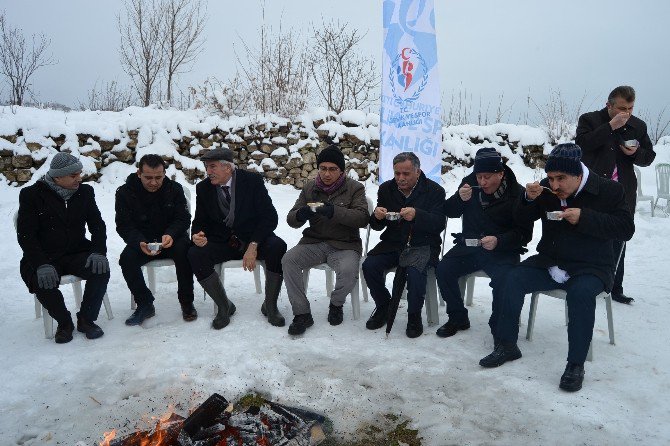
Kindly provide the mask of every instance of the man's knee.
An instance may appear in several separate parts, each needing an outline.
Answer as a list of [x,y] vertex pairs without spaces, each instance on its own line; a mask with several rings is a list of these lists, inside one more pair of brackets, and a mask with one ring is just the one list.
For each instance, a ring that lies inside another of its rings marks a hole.
[[122,268],[131,268],[135,266],[139,266],[139,262],[141,254],[136,250],[130,247],[131,246],[126,246],[122,252],[119,259],[119,263]]
[[304,257],[302,254],[303,253],[303,249],[301,245],[296,245],[296,246],[288,250],[283,256],[281,260],[282,267],[285,269],[298,268],[302,269],[302,265],[300,259]]

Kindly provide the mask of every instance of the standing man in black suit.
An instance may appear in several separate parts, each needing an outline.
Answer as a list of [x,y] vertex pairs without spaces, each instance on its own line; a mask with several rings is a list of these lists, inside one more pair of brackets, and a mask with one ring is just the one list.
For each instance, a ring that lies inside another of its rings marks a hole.
[[[625,190],[626,206],[633,217],[635,213],[637,189],[637,180],[634,172],[633,165],[644,167],[650,165],[656,156],[644,121],[632,115],[635,101],[635,90],[629,86],[619,86],[610,92],[605,109],[584,114],[579,119],[576,134],[576,144],[580,146],[583,152],[583,163],[596,174],[620,182]],[[615,256],[623,249],[616,273],[612,294],[612,299],[618,302],[630,304],[634,299],[623,294],[623,285],[625,248],[623,242],[615,241],[614,246]]]
[[254,173],[236,169],[232,150],[217,147],[200,158],[205,164],[208,177],[196,186],[196,209],[191,234],[194,245],[189,249],[188,257],[195,275],[202,287],[218,306],[218,312],[212,324],[214,329],[221,329],[227,326],[236,308],[228,298],[218,275],[214,270],[214,265],[230,260],[241,259],[245,270],[251,271],[255,269],[257,260],[265,260],[266,269],[265,298],[261,311],[273,326],[285,326],[285,320],[276,307],[283,279],[281,260],[287,249],[286,243],[273,233],[278,223],[278,216],[261,176]]

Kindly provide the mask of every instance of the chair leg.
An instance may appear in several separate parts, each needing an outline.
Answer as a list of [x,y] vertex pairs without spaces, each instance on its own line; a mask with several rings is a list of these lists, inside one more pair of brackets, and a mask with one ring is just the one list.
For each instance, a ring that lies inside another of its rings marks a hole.
[[[465,298],[466,294],[467,282],[467,276],[460,276],[458,280],[459,289],[461,297]],[[472,302],[470,302],[465,301],[466,305],[470,306]]]
[[650,200],[651,210],[651,216],[654,217],[654,205],[653,200]]
[[81,303],[83,299],[82,286],[82,285],[81,281],[76,282],[72,283],[73,292],[75,300],[76,308],[79,309],[81,308]]
[[149,266],[146,267],[148,279],[148,287],[150,291],[155,298],[156,288],[156,268]]
[[593,341],[592,341],[589,346],[589,349],[587,355],[587,361],[593,361]]
[[474,289],[475,282],[475,278],[473,275],[472,277],[468,277],[466,289],[467,299],[466,305],[471,306],[472,306]]
[[303,271],[303,280],[305,292],[306,295],[307,293],[308,285],[309,283],[310,269],[308,268],[304,270]]
[[42,313],[42,308],[40,303],[36,296],[34,296],[35,313],[36,319],[39,319],[41,317]]
[[427,283],[425,299],[427,318],[427,322],[429,326],[434,325],[439,325],[439,314],[437,300],[437,288],[436,283],[435,270],[432,268],[428,270],[427,279]]
[[360,319],[360,297],[359,292],[360,280],[357,280],[351,292],[351,300],[353,316],[354,321]]
[[110,320],[114,318],[107,292],[103,297],[103,302],[106,312],[109,321]]
[[53,330],[53,320],[46,309],[46,308],[42,307],[42,316],[44,325],[45,333],[45,337],[46,339],[50,339],[54,337]]
[[363,294],[363,298],[364,302],[368,302],[368,289],[366,281],[363,274],[362,268],[359,268],[359,279],[361,287],[361,290]]
[[133,294],[132,296],[132,293],[130,297],[131,301],[131,310],[135,310],[137,307]]
[[530,311],[529,312],[527,331],[526,338],[528,341],[532,341],[532,337],[534,326],[534,322],[536,314],[538,301],[539,293],[536,292],[531,295]]
[[569,322],[568,307],[567,300],[566,298],[564,303],[565,321],[565,325],[568,326]]
[[329,299],[334,289],[334,274],[332,270],[327,270],[326,272],[325,270],[326,280],[326,289]]
[[257,263],[256,266],[253,271],[256,290],[257,295],[258,294],[262,294],[263,292],[261,281],[260,268],[260,264]]
[[615,345],[614,327],[613,322],[612,304],[611,293],[605,296],[606,309],[607,313],[608,325],[609,339],[611,345]]

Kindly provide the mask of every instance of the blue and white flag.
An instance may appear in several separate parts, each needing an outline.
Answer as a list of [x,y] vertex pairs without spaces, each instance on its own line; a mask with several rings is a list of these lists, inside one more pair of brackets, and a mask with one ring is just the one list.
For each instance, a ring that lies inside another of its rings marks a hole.
[[440,182],[442,158],[441,139],[441,98],[437,59],[434,6],[433,0],[384,0],[383,7],[384,41],[382,71],[381,121],[381,132],[379,170],[380,182],[394,178],[392,162],[395,155],[402,152],[414,152],[420,157],[422,170],[430,179]]

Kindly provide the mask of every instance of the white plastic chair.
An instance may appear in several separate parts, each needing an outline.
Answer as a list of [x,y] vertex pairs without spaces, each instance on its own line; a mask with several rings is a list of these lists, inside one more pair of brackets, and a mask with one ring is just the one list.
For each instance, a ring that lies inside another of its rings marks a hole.
[[[147,271],[148,287],[154,297],[156,294],[156,268],[171,266],[176,265],[172,259],[167,258],[165,259],[158,259],[150,261],[143,266]],[[186,187],[182,185],[189,210],[192,216],[191,195],[190,190]],[[130,295],[131,302],[131,309],[136,310],[136,303],[132,294]]]
[[460,277],[458,281],[461,294],[463,299],[464,297],[465,305],[472,306],[475,281],[476,277],[486,278],[490,278],[483,270],[479,270],[474,272]]
[[[303,270],[303,278],[306,292],[309,282],[310,270],[315,269],[324,271],[326,276],[326,291],[328,296],[330,296],[334,288],[334,272],[327,263],[323,263]],[[359,264],[359,277],[350,293],[354,321],[360,319],[360,289],[362,277],[362,272]],[[374,203],[368,196],[366,198],[369,213],[371,215],[374,210]],[[368,222],[366,229],[366,247],[369,239],[370,226]],[[367,302],[367,292],[366,288],[364,292],[365,301]],[[363,257],[361,257],[361,266]]]
[[637,180],[637,203],[644,201],[650,201],[651,212],[652,218],[654,215],[654,197],[651,195],[644,195],[642,192],[642,177],[640,169],[636,166],[634,166],[634,172],[636,176]]
[[666,204],[664,208],[662,208],[665,214],[668,215],[668,208],[670,204],[670,164],[662,163],[655,166],[656,173],[657,195],[652,208],[652,212],[657,207],[658,199],[666,199]]
[[[36,319],[43,318],[45,334],[45,338],[49,339],[54,337],[53,328],[53,319],[39,301],[35,295],[34,300],[35,315]],[[83,295],[81,283],[84,279],[74,275],[64,275],[60,277],[60,285],[67,285],[71,283],[75,300],[76,308],[80,309],[83,298]],[[103,303],[109,320],[114,318],[107,292],[103,297]],[[17,230],[18,211],[14,212],[13,221],[15,230]]]

